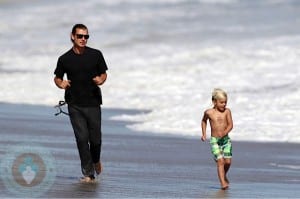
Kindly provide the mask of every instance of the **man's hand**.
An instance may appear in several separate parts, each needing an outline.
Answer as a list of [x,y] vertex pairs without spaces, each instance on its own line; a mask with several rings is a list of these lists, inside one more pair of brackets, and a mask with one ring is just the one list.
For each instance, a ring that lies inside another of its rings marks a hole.
[[64,80],[60,78],[56,77],[55,76],[54,81],[57,87],[61,88],[62,89],[66,89],[72,85],[70,83],[72,82],[69,80]]
[[69,80],[64,80],[60,83],[59,87],[63,89],[66,89],[72,85],[70,83],[72,82]]
[[96,76],[93,78],[93,82],[97,85],[102,85],[105,81],[107,77],[107,74],[105,73],[101,74],[100,76]]

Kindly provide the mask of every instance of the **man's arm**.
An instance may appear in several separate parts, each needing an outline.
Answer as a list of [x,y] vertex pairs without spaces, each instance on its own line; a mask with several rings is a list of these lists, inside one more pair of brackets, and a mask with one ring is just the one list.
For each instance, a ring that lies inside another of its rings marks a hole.
[[63,89],[65,89],[71,86],[70,83],[72,81],[68,80],[64,80],[56,76],[55,78],[54,76],[54,81],[57,87]]

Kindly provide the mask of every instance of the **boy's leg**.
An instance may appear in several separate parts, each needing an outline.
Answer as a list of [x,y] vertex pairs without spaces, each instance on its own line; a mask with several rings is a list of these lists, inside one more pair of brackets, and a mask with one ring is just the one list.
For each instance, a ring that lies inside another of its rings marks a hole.
[[228,187],[228,182],[226,180],[225,166],[225,162],[224,158],[221,158],[217,160],[217,167],[218,175],[222,190],[223,189],[227,189]]
[[226,189],[228,186],[228,184],[225,179],[225,171],[224,164],[225,164],[222,151],[222,147],[220,145],[219,147],[218,141],[220,140],[219,138],[211,137],[210,142],[211,147],[211,151],[217,164],[217,171],[219,179],[219,180],[221,184],[222,189]]
[[230,168],[231,164],[231,158],[228,158],[224,159],[224,165],[225,175],[226,175]]
[[229,182],[229,181],[227,177],[227,172],[229,171],[231,164],[231,158],[228,158],[224,159],[224,165],[225,179],[228,184]]
[[228,183],[229,183],[229,182],[226,175],[230,168],[231,164],[232,151],[232,147],[231,140],[229,136],[226,136],[224,139],[224,145],[222,146],[223,150],[224,158],[224,164],[225,178]]

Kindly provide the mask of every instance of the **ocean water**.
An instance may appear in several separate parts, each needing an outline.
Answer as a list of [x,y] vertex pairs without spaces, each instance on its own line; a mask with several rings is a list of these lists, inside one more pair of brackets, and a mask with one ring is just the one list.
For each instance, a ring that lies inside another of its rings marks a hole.
[[231,137],[236,140],[257,141],[300,142],[300,103],[300,66],[300,2],[296,0],[135,0],[80,0],[42,1],[34,0],[24,1],[15,1],[0,1],[0,48],[1,52],[0,67],[0,100],[4,102],[48,105],[53,106],[63,97],[63,91],[56,88],[53,82],[53,73],[59,56],[71,47],[69,36],[73,23],[84,23],[89,27],[90,37],[89,46],[100,49],[103,53],[109,68],[107,82],[102,87],[104,98],[104,107],[149,110],[137,115],[120,115],[110,119],[114,120],[137,121],[127,127],[139,131],[149,131],[157,133],[201,137],[200,123],[204,110],[211,107],[211,93],[214,88],[219,87],[227,91],[229,97],[228,106],[232,111],[234,126]]

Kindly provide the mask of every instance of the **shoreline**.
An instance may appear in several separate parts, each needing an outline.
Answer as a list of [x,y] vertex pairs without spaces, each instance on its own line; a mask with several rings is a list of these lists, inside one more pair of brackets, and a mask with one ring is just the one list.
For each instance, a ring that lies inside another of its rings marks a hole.
[[[299,198],[300,192],[298,187],[300,182],[300,158],[298,154],[299,144],[289,143],[268,143],[233,141],[233,161],[228,176],[231,183],[229,190],[224,191],[220,189],[216,171],[216,166],[210,153],[210,147],[208,142],[204,143],[195,138],[168,135],[166,136],[149,132],[135,132],[125,127],[128,122],[112,120],[108,119],[115,114],[134,114],[140,112],[136,110],[108,109],[103,107],[103,129],[102,160],[104,167],[103,173],[95,184],[81,184],[77,182],[81,175],[79,158],[73,133],[67,116],[54,116],[55,111],[53,107],[18,104],[0,103],[0,124],[1,128],[0,153],[2,163],[7,152],[7,146],[14,146],[18,143],[38,143],[45,149],[49,150],[55,159],[56,172],[54,184],[39,197],[57,198],[197,198]],[[1,197],[16,197],[7,188],[4,181],[0,178]]]

